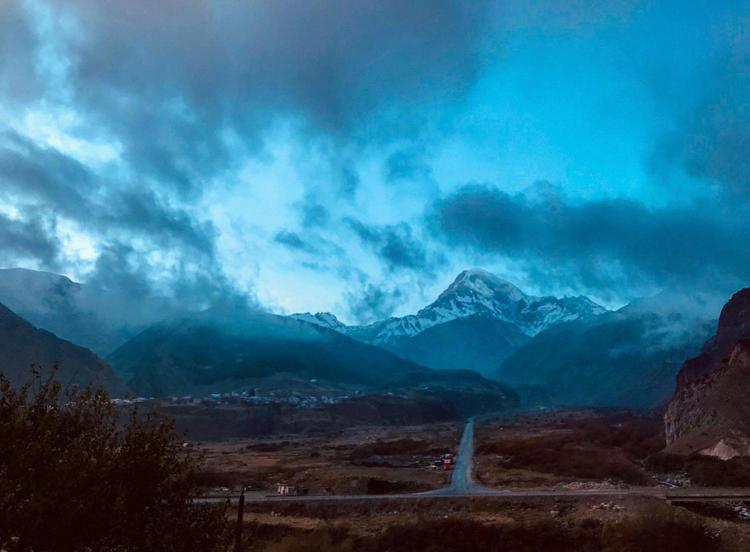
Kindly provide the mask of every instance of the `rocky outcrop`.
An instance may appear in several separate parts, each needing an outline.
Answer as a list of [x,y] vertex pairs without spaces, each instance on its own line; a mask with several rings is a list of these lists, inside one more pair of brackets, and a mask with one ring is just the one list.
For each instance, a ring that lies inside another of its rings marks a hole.
[[678,376],[676,392],[665,413],[665,428],[668,450],[675,453],[688,454],[696,452],[725,459],[740,455],[750,455],[750,352],[750,288],[737,292],[722,310],[716,335],[707,342],[699,356],[685,362]]
[[720,316],[716,335],[705,344],[700,355],[685,362],[677,377],[677,383],[678,391],[689,384],[699,380],[716,370],[729,356],[739,340],[745,338],[750,338],[750,287],[736,293],[723,308]]

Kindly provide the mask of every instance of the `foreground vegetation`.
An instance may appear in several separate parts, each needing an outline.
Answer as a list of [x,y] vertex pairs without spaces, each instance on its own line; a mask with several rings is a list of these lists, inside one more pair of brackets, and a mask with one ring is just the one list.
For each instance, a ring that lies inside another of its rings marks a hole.
[[311,531],[298,531],[281,538],[277,543],[259,544],[258,550],[267,550],[271,552],[355,552],[411,552],[415,551],[454,552],[483,550],[490,552],[537,552],[544,551],[567,552],[662,552],[694,550],[704,552],[739,549],[733,537],[720,538],[709,530],[698,518],[680,510],[663,505],[646,509],[639,514],[619,522],[586,519],[574,524],[562,523],[551,520],[497,524],[491,525],[468,519],[456,518],[423,521],[416,523],[393,525],[374,537],[356,537],[344,526],[324,526]]
[[200,459],[184,447],[169,421],[140,417],[134,412],[128,421],[120,420],[106,393],[98,389],[65,389],[50,377],[14,390],[7,378],[0,373],[0,541],[0,551],[77,551],[207,551],[224,549],[226,530],[224,509],[193,504],[198,491],[194,478]]

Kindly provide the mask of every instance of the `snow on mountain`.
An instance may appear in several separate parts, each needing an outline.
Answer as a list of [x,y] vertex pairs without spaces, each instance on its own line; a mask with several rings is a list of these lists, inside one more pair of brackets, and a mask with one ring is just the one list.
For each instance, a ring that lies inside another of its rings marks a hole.
[[431,327],[453,320],[478,315],[483,315],[514,324],[526,335],[533,336],[550,327],[559,323],[592,317],[607,312],[604,308],[583,296],[558,298],[550,296],[540,297],[527,295],[516,286],[484,270],[472,269],[461,272],[455,280],[433,303],[422,309],[415,315],[387,319],[365,326],[352,326],[338,331],[343,331],[352,337],[374,344],[386,344],[396,339],[413,336]]
[[323,327],[335,330],[340,332],[345,333],[346,326],[337,319],[335,315],[327,312],[320,312],[313,314],[309,312],[302,313],[295,313],[290,315],[290,317],[299,320]]

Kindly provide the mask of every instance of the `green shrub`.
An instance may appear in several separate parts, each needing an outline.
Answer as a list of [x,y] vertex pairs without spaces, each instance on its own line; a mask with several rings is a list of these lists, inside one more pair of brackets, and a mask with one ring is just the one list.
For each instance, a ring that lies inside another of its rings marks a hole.
[[108,551],[208,551],[220,549],[225,532],[224,509],[192,503],[197,491],[195,476],[200,461],[190,449],[184,449],[170,422],[162,420],[141,419],[134,413],[124,427],[118,423],[118,415],[105,392],[91,389],[63,391],[61,385],[51,379],[13,390],[7,378],[0,374],[0,541],[0,550],[41,552],[48,551],[63,552],[85,550]]

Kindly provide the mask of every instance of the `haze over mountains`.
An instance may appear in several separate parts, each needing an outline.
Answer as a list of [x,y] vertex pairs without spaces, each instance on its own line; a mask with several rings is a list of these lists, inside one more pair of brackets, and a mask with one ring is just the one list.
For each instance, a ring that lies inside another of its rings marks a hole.
[[311,378],[346,384],[381,385],[406,374],[426,370],[382,349],[356,341],[334,331],[291,318],[268,314],[233,310],[203,312],[194,316],[154,325],[127,342],[108,358],[130,387],[140,394],[158,396],[232,391],[262,378],[286,374],[291,377]]
[[651,407],[664,403],[671,395],[679,365],[697,352],[711,331],[715,302],[665,293],[653,298],[636,301],[613,313],[584,297],[529,296],[511,283],[481,269],[464,270],[436,300],[414,314],[361,326],[345,326],[332,313],[302,313],[284,317],[241,307],[177,313],[166,309],[157,320],[158,308],[147,308],[139,318],[118,319],[117,305],[124,300],[115,290],[104,292],[53,274],[18,269],[0,271],[0,301],[35,325],[73,342],[90,347],[113,365],[124,388],[141,395],[191,394],[224,391],[263,378],[286,373],[290,378],[321,379],[346,384],[381,386],[405,374],[438,370],[470,370],[520,389],[530,388],[548,404]]
[[564,405],[621,406],[645,408],[658,406],[666,401],[674,390],[675,377],[682,362],[697,352],[701,344],[710,334],[713,325],[710,319],[665,307],[665,303],[659,296],[591,319],[580,320],[558,325],[539,334],[519,348],[500,365],[495,376],[513,386],[533,386],[543,390],[551,404]]
[[150,324],[176,314],[173,310],[152,300],[144,301],[139,297],[133,297],[117,289],[103,289],[86,284],[77,283],[64,276],[47,272],[14,268],[0,270],[0,302],[36,326],[52,332],[62,338],[91,349],[101,356],[105,356]]
[[0,303],[0,369],[14,386],[32,383],[35,373],[44,378],[55,364],[60,366],[55,378],[65,385],[84,385],[89,383],[103,387],[116,395],[122,394],[127,390],[122,382],[109,365],[89,350],[64,340],[47,331],[35,327]]

